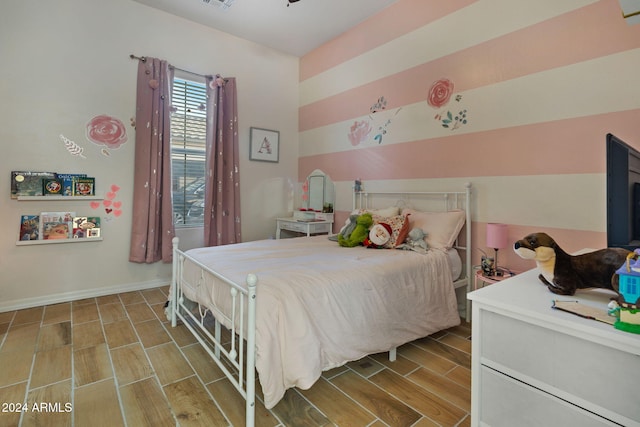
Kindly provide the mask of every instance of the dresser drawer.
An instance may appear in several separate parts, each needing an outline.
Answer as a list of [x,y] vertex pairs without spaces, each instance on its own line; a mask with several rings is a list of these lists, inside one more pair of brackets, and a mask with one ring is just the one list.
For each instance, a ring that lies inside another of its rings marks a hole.
[[311,234],[320,233],[329,233],[330,231],[331,224],[327,223],[310,223],[309,225],[309,229]]
[[284,221],[280,223],[280,229],[291,231],[303,233],[307,233],[307,226],[310,234],[323,233],[329,233],[331,225],[330,223],[299,222],[289,221]]
[[293,220],[311,221],[315,220],[320,221],[328,221],[333,222],[334,218],[334,214],[330,213],[310,211],[293,211]]
[[574,427],[591,427],[614,426],[618,425],[598,416],[541,391],[492,370],[483,366],[481,370],[481,381],[480,392],[482,397],[480,411],[480,424],[484,426],[501,427],[530,427],[551,426]]
[[603,416],[613,411],[614,421],[626,423],[620,415],[630,420],[640,420],[640,406],[638,398],[638,388],[640,384],[640,356],[530,323],[525,322],[490,311],[480,310],[480,325],[482,338],[481,349],[481,364],[494,368],[507,374],[548,391],[555,389],[555,394],[580,406],[594,404],[604,409]]
[[284,230],[292,231],[297,232],[302,232],[306,233],[306,226],[304,223],[300,222],[291,222],[285,221],[287,222],[281,222],[280,224],[280,228]]

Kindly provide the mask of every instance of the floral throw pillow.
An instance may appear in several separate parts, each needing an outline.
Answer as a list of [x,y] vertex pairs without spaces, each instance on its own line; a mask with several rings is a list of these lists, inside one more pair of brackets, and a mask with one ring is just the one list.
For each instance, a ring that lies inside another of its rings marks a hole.
[[397,246],[403,243],[409,231],[409,224],[408,215],[397,215],[388,217],[384,217],[377,215],[373,215],[374,224],[383,223],[388,224],[391,228],[391,237],[388,242],[384,246],[384,248],[394,249]]

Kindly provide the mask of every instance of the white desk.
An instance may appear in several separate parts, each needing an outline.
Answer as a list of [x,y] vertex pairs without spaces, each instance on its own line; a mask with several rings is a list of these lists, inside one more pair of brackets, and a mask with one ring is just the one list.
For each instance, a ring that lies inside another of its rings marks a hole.
[[281,230],[286,230],[305,234],[310,237],[313,234],[327,234],[331,233],[332,229],[333,220],[325,220],[301,221],[291,217],[287,218],[276,218],[276,239],[280,239],[281,234]]
[[616,426],[640,427],[640,335],[620,331],[610,325],[551,308],[553,300],[572,300],[606,310],[609,300],[613,293],[602,290],[580,290],[573,296],[561,296],[553,294],[538,280],[539,271],[535,269],[467,294],[472,303],[472,426],[561,426],[565,427]]

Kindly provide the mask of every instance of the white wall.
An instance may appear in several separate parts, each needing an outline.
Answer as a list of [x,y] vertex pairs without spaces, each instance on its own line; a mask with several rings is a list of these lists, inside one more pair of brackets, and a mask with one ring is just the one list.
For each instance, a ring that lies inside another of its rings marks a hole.
[[[273,218],[291,209],[289,188],[297,181],[297,139],[298,59],[261,46],[178,18],[129,0],[58,0],[51,2],[0,2],[0,56],[2,63],[0,74],[0,139],[2,146],[0,164],[0,228],[0,311],[168,283],[171,267],[163,264],[141,265],[128,262],[135,133],[129,122],[134,117],[137,61],[129,59],[129,54],[164,58],[177,67],[205,74],[217,73],[237,78],[239,111],[243,241],[269,237],[275,227]],[[93,210],[87,201],[55,202],[10,200],[9,176],[11,170],[36,170],[86,174],[96,177],[97,192],[105,194],[113,184],[118,186],[117,199],[122,202],[123,214],[117,218],[103,209]],[[52,210],[73,210],[80,214],[102,216],[103,241],[75,244],[16,246],[20,215]],[[85,126],[93,116],[107,113],[127,125],[128,142],[105,155],[100,147],[85,137]],[[280,130],[280,163],[250,162],[247,157],[250,126]],[[60,138],[61,134],[82,147],[85,158],[70,155]],[[198,232],[189,235],[193,247],[197,244]]]

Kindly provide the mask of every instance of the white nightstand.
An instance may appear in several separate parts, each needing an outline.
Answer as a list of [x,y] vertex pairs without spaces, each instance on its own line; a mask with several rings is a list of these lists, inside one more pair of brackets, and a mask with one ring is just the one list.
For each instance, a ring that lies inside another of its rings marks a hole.
[[295,232],[306,234],[308,236],[319,234],[331,234],[332,228],[333,220],[322,220],[304,221],[298,220],[292,217],[287,218],[276,218],[276,239],[280,239],[281,235],[281,230],[285,230]]

